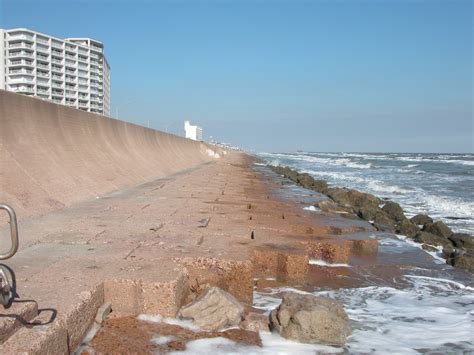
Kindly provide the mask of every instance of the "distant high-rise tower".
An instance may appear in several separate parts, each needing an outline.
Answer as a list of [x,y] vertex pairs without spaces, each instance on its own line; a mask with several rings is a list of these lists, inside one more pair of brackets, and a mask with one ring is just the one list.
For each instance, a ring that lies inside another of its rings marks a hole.
[[30,30],[21,28],[6,30],[0,28],[0,88],[52,101],[56,103],[71,106],[82,110],[110,116],[110,68],[104,55],[104,47],[101,42],[88,38],[74,38],[60,39]]
[[184,125],[185,133],[185,137],[194,140],[198,141],[202,141],[202,127],[197,126],[195,125],[191,125],[189,121],[185,121]]

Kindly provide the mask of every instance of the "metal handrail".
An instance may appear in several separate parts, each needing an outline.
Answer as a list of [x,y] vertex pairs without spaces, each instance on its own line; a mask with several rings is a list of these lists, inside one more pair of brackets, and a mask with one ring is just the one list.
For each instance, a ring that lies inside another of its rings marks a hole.
[[3,260],[11,258],[18,250],[19,244],[18,235],[18,231],[16,215],[13,209],[9,206],[5,204],[0,204],[0,209],[2,209],[6,210],[9,215],[10,219],[10,226],[11,242],[12,244],[10,249],[7,253],[3,254],[0,254],[0,260]]

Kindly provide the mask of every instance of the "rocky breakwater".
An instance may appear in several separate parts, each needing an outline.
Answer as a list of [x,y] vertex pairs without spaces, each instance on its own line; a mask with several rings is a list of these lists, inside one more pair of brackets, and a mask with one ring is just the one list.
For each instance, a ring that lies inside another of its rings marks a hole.
[[397,202],[381,199],[374,195],[347,188],[335,187],[330,187],[325,180],[315,179],[307,173],[300,173],[288,167],[274,166],[268,165],[272,170],[305,188],[322,194],[328,197],[318,202],[313,205],[324,212],[338,213],[353,218],[359,217],[369,222],[380,231],[403,235],[415,242],[420,243],[425,250],[432,251],[441,251],[448,264],[467,270],[474,273],[474,237],[464,233],[455,233],[445,224],[441,221],[435,221],[429,216],[420,214],[408,219],[402,208]]

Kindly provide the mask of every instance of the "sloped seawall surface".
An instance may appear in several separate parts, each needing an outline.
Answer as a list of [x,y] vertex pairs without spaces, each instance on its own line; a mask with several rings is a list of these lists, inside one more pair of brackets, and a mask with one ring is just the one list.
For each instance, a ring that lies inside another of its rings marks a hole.
[[172,174],[206,161],[210,159],[203,144],[176,136],[121,121],[5,91],[0,90],[0,202],[9,204],[15,208],[20,219],[54,210],[74,203]]

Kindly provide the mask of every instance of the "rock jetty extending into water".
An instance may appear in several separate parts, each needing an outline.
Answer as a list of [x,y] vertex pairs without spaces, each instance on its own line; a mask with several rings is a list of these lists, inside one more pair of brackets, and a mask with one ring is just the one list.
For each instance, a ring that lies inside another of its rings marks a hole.
[[462,268],[474,273],[474,237],[464,233],[454,233],[443,221],[434,221],[430,216],[419,214],[411,218],[407,218],[402,208],[397,202],[385,200],[371,194],[343,187],[330,187],[325,180],[315,179],[308,173],[301,173],[288,167],[268,165],[272,170],[305,188],[327,196],[327,198],[317,202],[314,206],[325,212],[346,214],[351,217],[357,216],[369,222],[380,231],[403,235],[422,245],[423,249],[430,251],[442,250],[442,254],[448,264],[457,267]]

